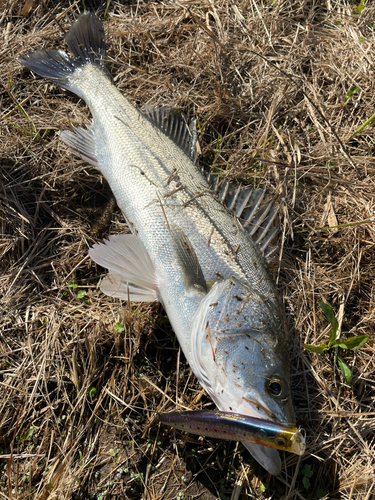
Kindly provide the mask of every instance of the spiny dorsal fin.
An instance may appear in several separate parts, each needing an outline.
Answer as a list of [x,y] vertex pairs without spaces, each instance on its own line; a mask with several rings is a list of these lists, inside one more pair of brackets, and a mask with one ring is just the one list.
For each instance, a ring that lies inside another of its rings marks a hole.
[[158,300],[158,289],[157,280],[152,262],[147,251],[139,237],[129,234],[124,235],[112,235],[102,243],[96,244],[88,250],[90,257],[99,265],[106,268],[111,272],[102,280],[101,288],[102,292],[112,297],[116,297],[127,300],[142,302],[150,302]]
[[173,141],[176,145],[180,147],[194,163],[196,161],[197,153],[197,142],[196,121],[194,118],[189,125],[188,121],[185,115],[178,110],[166,105],[162,105],[160,106],[152,107],[150,106],[141,111],[146,118]]
[[266,189],[255,189],[251,187],[242,187],[241,184],[235,184],[225,180],[220,183],[219,174],[213,174],[206,168],[201,166],[200,169],[202,173],[206,178],[216,195],[239,220],[242,225],[252,237],[254,241],[258,244],[261,252],[269,263],[274,257],[278,248],[271,245],[278,232],[278,227],[276,221],[278,209],[274,205],[274,199],[266,193]]

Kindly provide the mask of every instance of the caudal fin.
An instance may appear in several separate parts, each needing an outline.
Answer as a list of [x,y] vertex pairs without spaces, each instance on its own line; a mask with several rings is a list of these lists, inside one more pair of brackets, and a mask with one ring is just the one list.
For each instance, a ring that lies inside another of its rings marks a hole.
[[88,64],[98,65],[104,72],[105,68],[105,35],[103,25],[100,19],[93,13],[88,12],[80,15],[78,19],[73,24],[65,38],[67,44],[75,59],[71,57],[62,50],[48,50],[42,49],[34,52],[30,52],[16,59],[22,64],[39,75],[46,78],[79,95],[79,91],[75,86],[72,77],[76,70],[83,67]]

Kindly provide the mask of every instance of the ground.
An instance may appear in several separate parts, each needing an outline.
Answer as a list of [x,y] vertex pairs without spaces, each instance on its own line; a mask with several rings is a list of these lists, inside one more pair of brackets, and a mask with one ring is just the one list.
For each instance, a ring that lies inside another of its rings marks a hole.
[[[374,102],[375,4],[369,0],[286,0],[146,2],[18,1],[0,1],[1,114],[0,145],[1,297],[0,338],[0,498],[39,499],[189,499],[318,499],[370,499],[374,493],[375,472],[374,337],[375,315],[374,143]],[[68,152],[55,133],[90,121],[88,109],[78,97],[34,75],[16,61],[16,57],[35,48],[64,48],[63,36],[83,9],[98,9],[107,35],[108,68],[117,86],[136,106],[170,104],[199,119],[200,162],[221,170],[223,177],[245,185],[266,186],[280,206],[280,252],[271,272],[284,299],[290,332],[292,387],[298,425],[306,429],[307,447],[304,457],[285,454],[281,477],[270,477],[238,443],[199,438],[161,427],[153,415],[160,407],[200,409],[214,407],[189,370],[161,306],[130,304],[104,296],[97,287],[106,270],[96,267],[88,256],[88,247],[110,234],[129,232],[108,186],[100,173]],[[303,350],[303,344],[327,343],[330,327],[318,303],[329,303],[338,320],[340,339],[367,334],[369,341],[357,350],[333,349],[320,354]],[[340,354],[351,371],[351,383],[346,382],[336,362]]]

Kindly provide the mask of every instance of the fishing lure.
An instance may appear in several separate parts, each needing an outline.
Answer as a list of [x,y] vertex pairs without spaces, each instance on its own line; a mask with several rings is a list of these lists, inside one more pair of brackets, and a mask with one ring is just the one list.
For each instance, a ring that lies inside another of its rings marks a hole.
[[228,440],[241,441],[245,443],[253,443],[276,449],[290,452],[299,455],[304,454],[306,443],[304,430],[289,426],[269,420],[252,417],[235,413],[216,411],[186,411],[184,412],[175,412],[159,414],[158,417],[161,422],[177,429],[202,436]]

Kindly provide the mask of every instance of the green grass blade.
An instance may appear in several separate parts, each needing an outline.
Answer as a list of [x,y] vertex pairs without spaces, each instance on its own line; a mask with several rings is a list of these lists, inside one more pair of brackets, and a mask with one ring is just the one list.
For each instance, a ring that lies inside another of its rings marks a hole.
[[107,4],[104,12],[103,18],[105,19],[107,14],[107,12],[111,2],[111,0],[107,0]]
[[375,117],[375,112],[365,123],[361,125],[358,129],[350,138],[351,139],[353,138],[359,133],[372,122]]
[[359,5],[357,7],[357,12],[360,13],[361,13],[365,6],[365,0],[361,0]]
[[360,89],[356,85],[352,86],[346,95],[344,99],[345,104],[346,103],[350,100],[353,95],[358,93]]
[[[18,102],[16,98],[15,98],[10,90],[7,91],[7,92],[9,96],[22,116],[23,116],[32,129],[36,138],[43,140],[42,139],[35,126],[30,119],[26,112],[23,108]],[[13,124],[26,131],[26,130],[13,123]],[[34,135],[29,133],[31,132],[27,132],[31,135]]]
[[[342,228],[360,225],[372,223],[374,222],[371,220],[364,220],[366,221],[361,221],[357,222],[342,224],[334,226],[327,226],[313,229],[315,230],[313,231],[320,231],[334,229]],[[307,230],[296,231],[295,235],[296,234],[305,233],[311,232],[311,229],[305,229]]]

